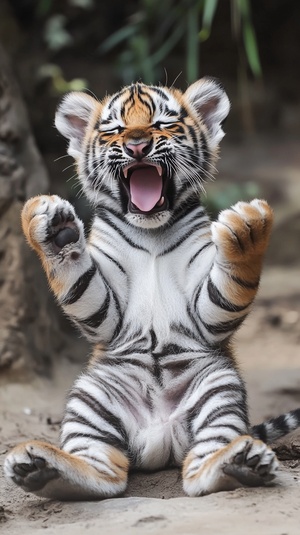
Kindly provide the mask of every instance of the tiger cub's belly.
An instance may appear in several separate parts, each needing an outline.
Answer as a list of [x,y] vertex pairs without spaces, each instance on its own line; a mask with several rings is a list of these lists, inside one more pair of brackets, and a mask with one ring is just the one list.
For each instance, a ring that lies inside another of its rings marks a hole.
[[153,418],[145,425],[138,430],[133,438],[133,448],[136,453],[136,468],[155,470],[163,468],[168,465],[180,466],[182,462],[188,446],[188,434],[185,422],[181,419],[171,416],[167,417],[162,414]]

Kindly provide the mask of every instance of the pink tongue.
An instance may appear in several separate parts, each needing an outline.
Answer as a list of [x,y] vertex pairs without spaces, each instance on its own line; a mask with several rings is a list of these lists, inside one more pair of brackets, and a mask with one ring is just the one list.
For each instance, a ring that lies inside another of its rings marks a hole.
[[132,203],[143,212],[147,212],[154,208],[154,207],[160,199],[162,194],[162,180],[155,167],[147,167],[133,170],[130,179],[130,194]]

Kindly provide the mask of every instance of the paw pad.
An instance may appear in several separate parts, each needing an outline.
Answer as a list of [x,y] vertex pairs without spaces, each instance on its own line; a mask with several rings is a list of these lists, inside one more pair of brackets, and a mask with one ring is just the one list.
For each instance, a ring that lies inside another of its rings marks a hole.
[[70,243],[75,243],[77,242],[79,238],[79,234],[78,230],[70,227],[66,227],[59,231],[54,238],[54,242],[57,247],[62,248],[66,245]]

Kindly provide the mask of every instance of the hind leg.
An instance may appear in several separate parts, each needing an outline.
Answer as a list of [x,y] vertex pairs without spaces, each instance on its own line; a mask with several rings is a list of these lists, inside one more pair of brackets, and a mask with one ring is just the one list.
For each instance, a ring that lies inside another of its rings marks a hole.
[[228,360],[213,364],[197,375],[190,387],[186,400],[188,421],[192,440],[191,449],[183,462],[183,487],[186,493],[191,496],[198,496],[224,490],[229,490],[243,486],[258,486],[270,484],[275,478],[278,465],[274,452],[264,443],[249,436],[249,428],[247,412],[246,395],[244,384],[234,368],[230,368]]
[[122,452],[112,446],[101,444],[94,445],[97,449],[97,457],[93,459],[86,457],[85,459],[63,451],[52,445],[38,441],[24,442],[13,449],[6,458],[4,466],[5,476],[27,492],[31,492],[39,496],[52,499],[66,500],[87,499],[96,499],[118,495],[124,491],[127,484],[128,460]]
[[[110,382],[108,385],[110,366],[101,371],[96,364],[95,370],[90,368],[76,380],[67,400],[60,436],[61,448],[39,441],[31,441],[20,444],[9,453],[5,461],[4,468],[6,477],[25,490],[47,498],[64,500],[79,499],[96,499],[117,495],[126,489],[129,464],[127,453],[128,447],[127,430],[123,424],[127,413],[116,397],[110,396]],[[111,378],[112,385],[116,383],[116,379]]]
[[197,496],[225,490],[232,490],[239,487],[246,486],[252,487],[269,485],[275,480],[278,467],[278,462],[274,452],[264,443],[249,436],[245,435],[235,439],[228,445],[200,460],[196,453],[192,450],[186,457],[183,468],[184,491],[191,496]]

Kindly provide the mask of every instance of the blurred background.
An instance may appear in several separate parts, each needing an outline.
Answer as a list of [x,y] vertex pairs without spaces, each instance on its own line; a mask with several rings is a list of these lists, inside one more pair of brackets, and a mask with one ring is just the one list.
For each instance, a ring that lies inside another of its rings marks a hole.
[[[80,216],[88,223],[91,214],[86,202],[78,194],[79,190],[71,157],[65,157],[66,142],[53,127],[56,106],[64,93],[73,90],[84,90],[96,95],[99,99],[118,90],[122,85],[141,80],[146,83],[173,85],[183,90],[202,75],[216,76],[225,87],[233,106],[225,126],[226,136],[221,145],[221,153],[216,180],[207,185],[207,194],[203,199],[212,217],[238,200],[248,200],[258,196],[267,199],[275,209],[275,228],[267,259],[269,270],[266,284],[268,296],[265,300],[269,307],[267,314],[274,328],[284,324],[281,297],[278,301],[273,289],[285,288],[289,281],[294,301],[286,305],[287,311],[296,312],[288,318],[299,342],[298,283],[300,256],[299,236],[300,228],[300,147],[300,2],[296,0],[129,0],[0,0],[0,42],[10,66],[10,82],[19,86],[24,114],[28,116],[28,131],[41,156],[38,171],[33,172],[24,155],[19,156],[24,120],[19,118],[18,133],[10,134],[9,151],[22,167],[21,179],[16,177],[10,198],[21,202],[19,207],[9,204],[8,193],[7,166],[0,164],[0,212],[3,237],[7,235],[5,228],[16,228],[21,251],[16,270],[26,270],[22,263],[29,256],[31,266],[37,261],[21,245],[24,241],[19,233],[18,212],[24,199],[33,194],[45,192],[57,193],[73,202]],[[22,298],[17,307],[20,319],[16,322],[6,320],[7,335],[0,337],[0,353],[4,367],[15,360],[14,354],[21,343],[19,331],[30,325],[32,354],[43,353],[43,358],[36,357],[37,367],[43,369],[51,362],[53,341],[47,318],[55,305],[50,296],[38,265],[28,273],[24,289],[18,291]],[[6,311],[8,297],[13,291],[14,273],[10,286],[0,286],[0,303]],[[0,258],[0,278],[7,279],[7,269],[11,272],[13,261],[6,253],[7,264]],[[46,296],[42,306],[33,283],[35,279]],[[33,322],[43,321],[38,330],[44,334],[38,338]],[[59,316],[58,324],[68,331],[66,320]],[[0,113],[5,114],[8,106],[0,102]],[[14,219],[10,219],[7,206],[13,206]],[[7,136],[7,128],[0,136],[2,140]],[[59,353],[65,345],[57,342]],[[22,309],[25,300],[32,304]],[[33,310],[40,310],[38,320]],[[5,91],[1,85],[0,100]],[[19,142],[10,142],[15,135]],[[1,339],[11,341],[1,344]]]

